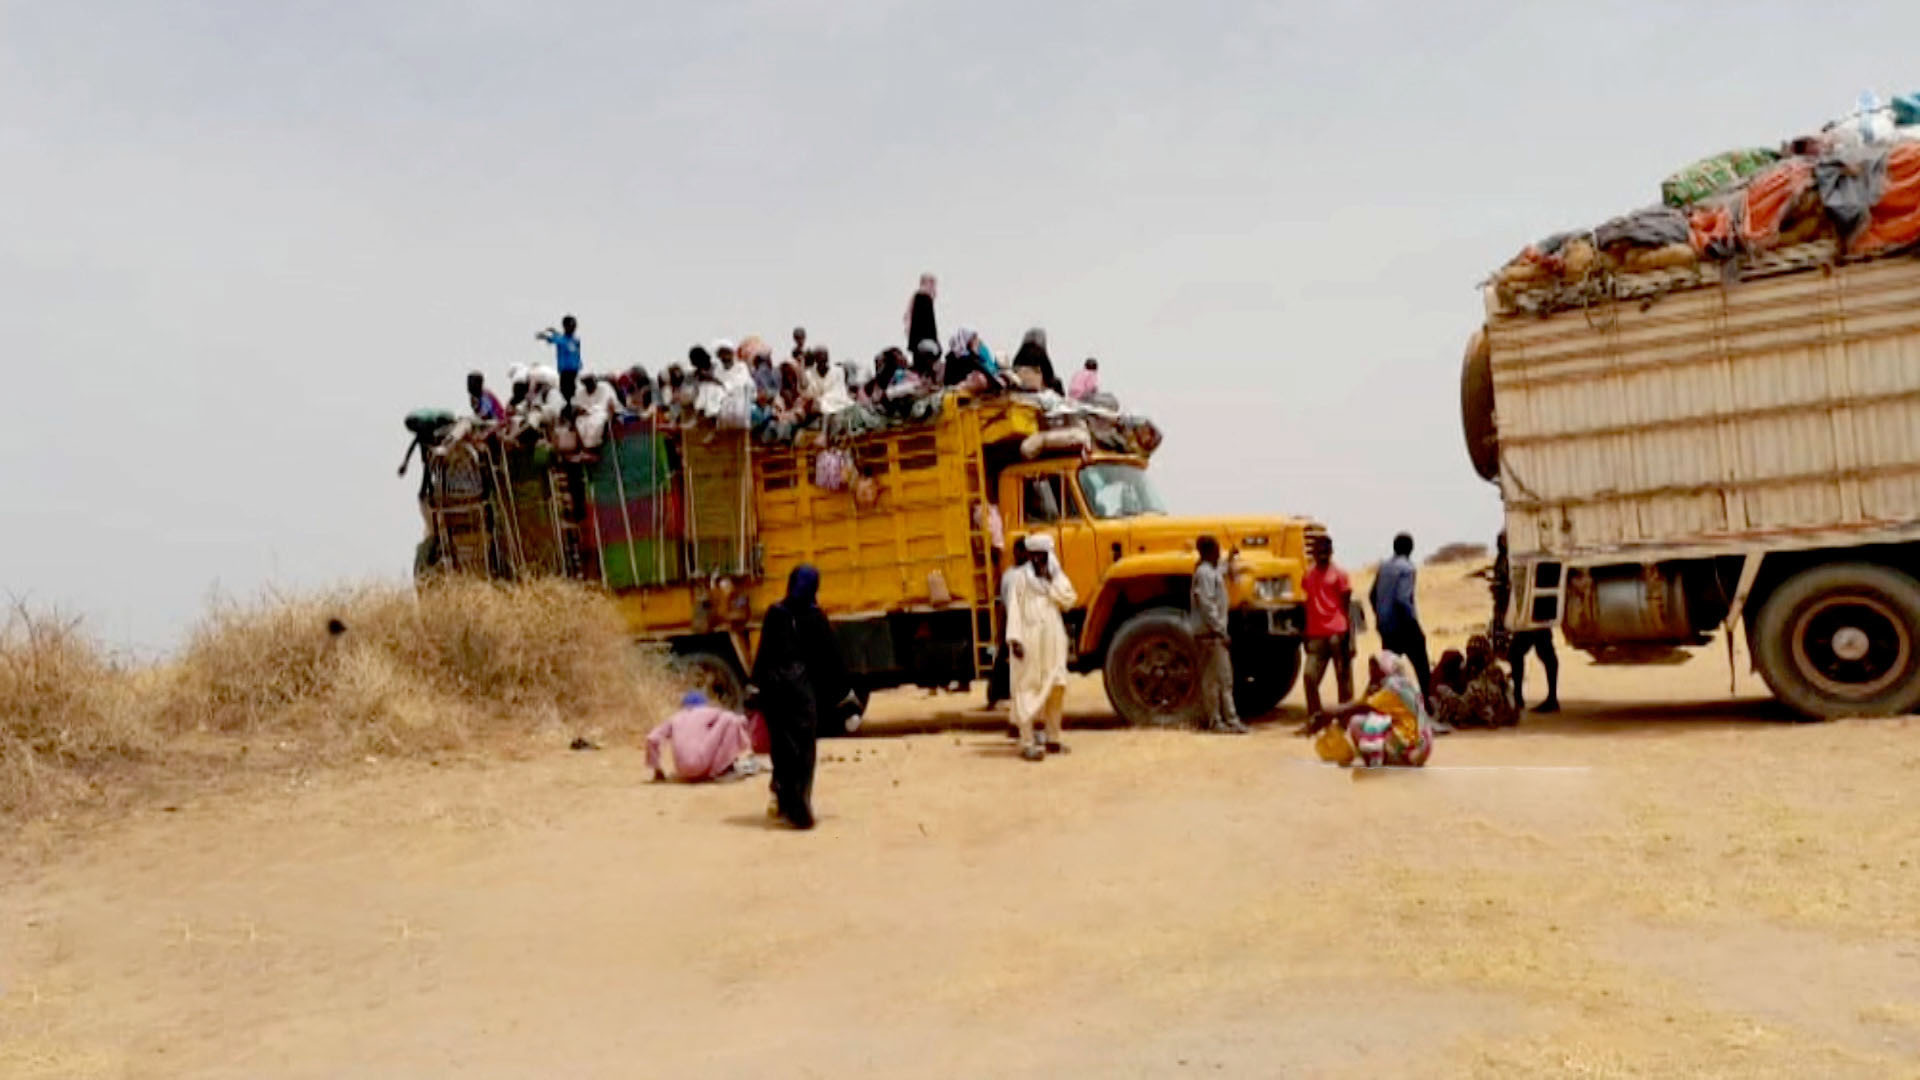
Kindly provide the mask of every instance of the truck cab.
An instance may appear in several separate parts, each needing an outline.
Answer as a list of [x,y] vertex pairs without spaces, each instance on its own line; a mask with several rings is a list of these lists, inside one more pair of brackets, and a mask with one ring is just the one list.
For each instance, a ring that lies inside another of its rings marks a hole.
[[1080,602],[1066,617],[1075,648],[1075,670],[1103,672],[1108,695],[1117,712],[1135,722],[1180,723],[1198,712],[1198,651],[1187,615],[1198,538],[1212,534],[1230,558],[1231,625],[1238,709],[1249,717],[1269,711],[1286,695],[1297,675],[1304,616],[1302,589],[1308,524],[1281,517],[1198,518],[1170,517],[1149,476],[1145,457],[1099,453],[1025,461],[1000,471],[996,501],[1010,541],[1037,534],[1049,535]]

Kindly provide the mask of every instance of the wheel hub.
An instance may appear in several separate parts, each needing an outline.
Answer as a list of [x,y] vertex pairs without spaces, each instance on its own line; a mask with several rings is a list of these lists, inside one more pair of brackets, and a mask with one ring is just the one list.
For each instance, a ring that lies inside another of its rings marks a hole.
[[1914,644],[1900,615],[1876,595],[1831,595],[1807,607],[1794,623],[1791,641],[1796,665],[1806,678],[1823,692],[1843,699],[1866,700],[1889,689],[1907,667]]
[[1129,680],[1136,695],[1146,703],[1157,709],[1168,710],[1181,704],[1191,691],[1194,675],[1193,665],[1188,657],[1170,642],[1156,641],[1137,651],[1128,667]]
[[1832,641],[1833,652],[1839,659],[1850,662],[1856,662],[1865,658],[1870,650],[1871,640],[1866,632],[1858,627],[1848,626],[1835,631]]

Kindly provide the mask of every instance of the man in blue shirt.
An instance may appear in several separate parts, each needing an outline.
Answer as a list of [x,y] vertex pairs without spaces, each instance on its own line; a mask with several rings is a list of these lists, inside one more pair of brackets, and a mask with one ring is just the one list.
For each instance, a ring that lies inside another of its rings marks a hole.
[[578,321],[571,315],[565,315],[561,322],[561,329],[557,331],[550,327],[540,332],[537,339],[551,344],[555,350],[561,400],[563,405],[571,402],[582,365],[580,344],[576,334]]
[[1415,543],[1410,535],[1402,532],[1393,541],[1394,556],[1379,567],[1371,598],[1383,648],[1406,657],[1414,667],[1423,697],[1431,697],[1431,674],[1424,631],[1419,622],[1415,598],[1417,571],[1411,559]]

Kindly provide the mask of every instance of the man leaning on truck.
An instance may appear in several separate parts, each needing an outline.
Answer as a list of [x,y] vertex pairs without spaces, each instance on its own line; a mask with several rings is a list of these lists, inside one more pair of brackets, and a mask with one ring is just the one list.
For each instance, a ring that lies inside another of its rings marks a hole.
[[1229,646],[1228,616],[1230,600],[1220,561],[1219,544],[1213,536],[1203,535],[1195,541],[1199,559],[1192,578],[1191,599],[1195,638],[1199,646],[1201,666],[1201,721],[1203,729],[1245,735],[1249,730],[1237,717],[1232,697],[1234,682]]

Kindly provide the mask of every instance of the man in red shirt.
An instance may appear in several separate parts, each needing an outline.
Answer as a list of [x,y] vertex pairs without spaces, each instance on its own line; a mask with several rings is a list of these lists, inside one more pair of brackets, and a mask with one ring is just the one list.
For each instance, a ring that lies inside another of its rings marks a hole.
[[1309,541],[1310,568],[1304,578],[1307,620],[1303,682],[1307,709],[1310,719],[1321,714],[1320,684],[1329,661],[1334,664],[1339,701],[1345,705],[1353,696],[1351,629],[1349,617],[1352,590],[1349,577],[1333,563],[1333,544],[1330,537],[1318,534]]

